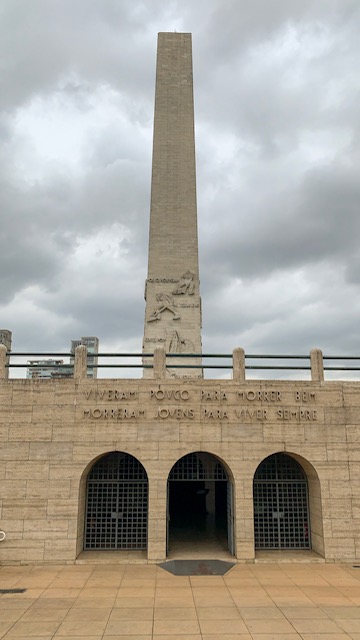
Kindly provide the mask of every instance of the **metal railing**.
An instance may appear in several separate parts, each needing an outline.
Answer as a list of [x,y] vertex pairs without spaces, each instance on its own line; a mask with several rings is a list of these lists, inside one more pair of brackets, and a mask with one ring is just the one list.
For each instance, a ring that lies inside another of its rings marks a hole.
[[[258,371],[309,372],[313,373],[312,353],[308,355],[300,354],[246,354],[241,350],[236,350],[232,353],[194,353],[165,353],[165,367],[169,369],[220,370],[234,371],[234,357],[235,351],[241,351],[243,360],[243,371]],[[27,377],[37,377],[36,372],[46,371],[48,369],[54,372],[53,377],[72,377],[76,359],[75,353],[63,352],[7,352],[5,366],[7,370],[24,369],[35,372]],[[87,370],[126,369],[154,369],[154,353],[111,353],[101,352],[97,354],[87,353]],[[321,361],[320,366],[323,372],[355,372],[360,371],[360,356],[323,355],[319,350],[314,350],[321,354]],[[60,363],[45,362],[50,358],[57,358],[68,360]],[[31,362],[31,359],[44,359],[43,362]]]

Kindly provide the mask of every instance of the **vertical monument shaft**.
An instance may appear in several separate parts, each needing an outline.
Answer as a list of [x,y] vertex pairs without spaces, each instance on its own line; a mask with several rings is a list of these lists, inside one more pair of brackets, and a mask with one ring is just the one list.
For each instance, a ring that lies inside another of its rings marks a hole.
[[[168,353],[201,353],[201,312],[199,288],[195,153],[191,34],[175,33],[159,33],[158,41],[153,150],[149,247],[148,276],[145,295],[146,303],[144,342],[143,347],[144,353],[151,353],[157,345],[163,345]],[[169,369],[169,375],[179,377],[200,377],[201,369]],[[177,364],[198,364],[198,360],[178,358],[170,361]]]

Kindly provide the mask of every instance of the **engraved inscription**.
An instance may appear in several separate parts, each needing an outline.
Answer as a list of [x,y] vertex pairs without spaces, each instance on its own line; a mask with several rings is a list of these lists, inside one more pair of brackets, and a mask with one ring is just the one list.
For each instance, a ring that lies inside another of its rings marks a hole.
[[101,419],[123,420],[145,418],[145,409],[136,409],[119,407],[110,409],[104,408],[90,408],[84,409],[83,417],[85,418],[98,419],[103,418]]
[[189,419],[193,419],[195,415],[195,412],[193,408],[173,408],[159,407],[155,415],[155,418],[159,418],[163,420],[168,419],[174,419],[178,420]]
[[281,392],[277,390],[268,391],[260,390],[249,390],[247,391],[237,391],[237,395],[238,399],[242,400],[247,400],[251,402],[255,401],[259,401],[272,403],[281,402]]
[[316,400],[316,396],[315,392],[303,391],[296,391],[295,394],[295,398],[296,402],[308,403],[315,402]]
[[236,416],[244,422],[263,421],[267,420],[268,414],[267,409],[250,409],[244,408],[246,409],[235,409]]
[[178,401],[181,400],[185,401],[189,400],[190,395],[188,390],[184,389],[166,390],[167,391],[160,389],[150,390],[150,398],[155,399],[159,401],[166,400],[174,400]]
[[229,415],[227,410],[213,409],[207,409],[203,408],[202,411],[202,417],[206,420],[220,420],[228,419]]
[[290,421],[294,420],[299,421],[317,421],[317,411],[298,407],[290,408],[286,408],[282,407],[277,410],[277,419],[284,421]]
[[222,391],[212,390],[201,390],[201,401],[220,401],[224,400],[226,401],[228,399],[226,393]]
[[99,390],[91,389],[84,392],[86,399],[91,400],[111,401],[126,400],[135,400],[137,397],[137,391],[115,389]]

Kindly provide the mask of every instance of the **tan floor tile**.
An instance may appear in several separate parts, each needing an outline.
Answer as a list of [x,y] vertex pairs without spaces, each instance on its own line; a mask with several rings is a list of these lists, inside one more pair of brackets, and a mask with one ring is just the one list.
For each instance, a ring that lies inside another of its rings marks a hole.
[[11,636],[7,634],[1,638],[3,638],[3,640],[10,640],[10,638],[18,640],[29,640],[30,637],[31,639],[32,640],[53,640],[51,639],[55,637],[51,632],[51,634],[31,636],[28,635],[24,636]]
[[74,598],[47,598],[39,597],[31,606],[31,610],[40,609],[48,609],[46,608],[55,609],[64,609],[69,610],[77,600]]
[[61,624],[56,633],[55,637],[61,636],[65,636],[66,638],[71,635],[76,636],[102,635],[106,626],[106,622],[90,621],[86,622],[82,620],[78,621],[72,620],[74,621],[65,621]]
[[239,607],[239,611],[242,617],[246,620],[261,620],[265,619],[268,620],[285,619],[285,617],[282,613],[278,608],[274,606],[268,607]]
[[154,620],[196,620],[198,611],[194,608],[187,607],[183,608],[179,607],[171,607],[167,608],[155,608],[154,613]]
[[154,598],[148,597],[144,598],[120,597],[122,598],[116,598],[114,605],[115,608],[125,608],[131,607],[139,608],[137,607],[144,608],[153,607],[154,603]]
[[[251,635],[252,640],[296,640],[303,639],[305,636],[301,636],[295,632],[293,633],[287,633],[283,634],[273,633],[256,633]],[[332,636],[332,640],[339,640],[333,636]]]
[[166,607],[194,607],[194,599],[190,596],[186,598],[184,597],[180,598],[174,597],[155,597],[155,605],[157,608]]
[[150,634],[151,636],[153,623],[151,620],[146,621],[122,620],[112,620],[107,624],[105,632],[105,636],[118,635],[141,635]]
[[[192,592],[190,585],[186,587],[182,587],[172,586],[171,589],[171,595],[174,597],[190,596]],[[158,587],[157,585],[156,590],[156,597],[167,597],[169,594],[169,587]]]
[[118,590],[116,596],[117,598],[122,597],[154,597],[155,593],[155,587],[138,587],[128,588],[121,586]]
[[68,612],[65,618],[64,622],[71,622],[73,621],[78,622],[82,621],[86,623],[91,621],[102,622],[107,622],[111,613],[111,609],[99,609],[94,607],[93,609],[73,609]]
[[1,609],[16,609],[25,611],[36,601],[35,599],[17,598],[13,598],[4,596],[0,596],[0,605]]
[[234,607],[197,607],[197,614],[200,620],[235,620],[242,619],[238,609]]
[[[103,636],[103,634],[102,634],[94,636],[95,635],[88,635],[86,636],[86,640],[102,640]],[[75,636],[71,636],[73,635],[69,636],[66,636],[66,640],[79,640],[79,635]],[[60,636],[56,635],[52,638],[64,639],[64,636]],[[81,635],[80,638],[83,638]],[[16,639],[19,640],[23,640],[21,639]],[[134,640],[134,638],[131,639]],[[141,639],[144,640],[144,638]]]
[[62,622],[68,613],[68,608],[63,609],[46,607],[45,608],[35,607],[37,608],[32,607],[22,615],[21,620],[22,622],[31,621],[47,621]]
[[324,612],[332,619],[343,619],[347,618],[352,619],[360,619],[360,607],[349,606],[347,607],[323,607]]
[[184,587],[190,585],[190,577],[184,576],[175,576],[166,571],[162,571],[162,573],[157,574],[156,581],[157,586],[167,586],[171,583],[171,586]]
[[240,595],[232,594],[232,598],[238,608],[247,607],[274,607],[274,603],[268,595],[264,594],[260,596],[245,595]]
[[281,610],[286,617],[291,620],[294,619],[310,619],[308,620],[317,619],[324,619],[328,618],[326,612],[319,608],[314,605],[309,607],[281,607]]
[[[171,635],[165,634],[155,634],[152,636],[153,640],[200,640],[204,637],[199,634],[169,634]],[[120,638],[120,636],[118,640],[134,640],[134,636],[128,636],[128,639]],[[139,640],[144,640],[144,636],[138,636]],[[108,640],[113,640],[109,638]]]
[[[14,609],[1,609],[0,607],[0,621],[5,622],[5,621],[14,622],[18,620],[19,618],[23,616],[23,612],[22,610]],[[0,606],[1,608],[1,604],[0,602]]]
[[[117,574],[100,575],[92,576],[85,581],[86,586],[87,588],[102,587],[118,587],[122,584],[124,579],[123,576]],[[142,586],[142,581],[136,581],[140,583],[138,586]]]
[[91,609],[95,608],[99,609],[103,608],[104,609],[108,609],[114,606],[115,598],[98,598],[100,599],[92,598],[80,598],[74,601],[73,608],[76,609]]
[[[202,640],[251,640],[251,635],[246,633],[247,634],[229,634],[225,633],[227,634],[203,634],[202,636]],[[160,636],[159,639],[160,640]]]
[[[327,619],[313,619],[309,620],[301,619],[292,619],[291,623],[298,633],[342,633],[344,629],[338,626],[333,620]],[[358,622],[356,621],[348,621],[351,622]]]
[[72,574],[70,575],[64,575],[56,578],[51,584],[51,588],[83,588],[88,581],[88,575],[76,575]]
[[200,633],[199,623],[195,620],[185,620],[155,620],[154,622],[153,635],[169,635],[173,634],[180,635],[196,634]]
[[[45,592],[44,589],[34,588],[29,588],[31,589],[26,589],[26,591],[25,592],[21,594],[17,594],[17,597],[22,600],[27,600],[31,599],[35,600],[39,597]],[[1,601],[5,601],[8,599],[12,599],[14,595],[10,594],[5,594],[1,596]],[[26,588],[22,583],[21,585],[17,585],[17,588]]]
[[159,581],[155,576],[154,578],[146,579],[129,578],[123,577],[121,581],[121,587],[128,588],[132,588],[141,587],[146,588],[155,587],[158,583],[159,585]]
[[327,634],[329,633],[305,633],[300,636],[304,640],[349,640],[349,635],[345,633]]
[[[152,640],[153,636],[148,634],[144,635],[144,634],[129,635],[125,634],[127,635],[107,635],[101,636],[101,640]],[[78,636],[77,638],[74,638],[74,640],[79,640]],[[197,640],[199,640],[199,636],[198,635]]]
[[78,597],[80,599],[87,598],[85,599],[94,598],[106,598],[117,597],[118,593],[118,588],[114,587],[110,587],[108,588],[104,587],[98,588],[92,587],[94,588],[89,588],[85,587],[80,593]]
[[46,636],[50,635],[51,638],[53,633],[54,634],[59,626],[59,622],[53,622],[49,621],[43,622],[32,622],[28,621],[26,622],[18,621],[8,632],[6,637],[12,637],[25,636],[29,637],[38,636]]
[[296,632],[294,628],[290,622],[286,620],[264,620],[246,620],[246,624],[251,634],[258,633],[258,634],[265,633],[287,634]]
[[297,595],[287,595],[271,596],[272,600],[277,606],[281,608],[295,606],[303,607],[310,606],[314,604],[313,600],[308,597],[305,593],[301,593]]
[[360,620],[358,619],[336,619],[335,621],[338,626],[344,631],[349,633],[354,632],[360,633]]
[[4,637],[2,636],[6,634],[7,630],[8,631],[13,627],[14,623],[15,622],[11,621],[7,620],[8,621],[2,620],[4,621],[0,621],[0,637]]
[[332,586],[327,587],[304,587],[303,590],[306,595],[316,604],[322,606],[346,606],[350,601],[347,597],[342,594]]
[[217,620],[212,619],[208,620],[200,620],[200,626],[202,634],[224,634],[229,633],[236,634],[241,634],[248,633],[248,628],[242,620]]
[[118,609],[113,609],[110,615],[109,621],[116,620],[139,620],[137,621],[146,620],[153,620],[153,608],[116,608]]
[[41,594],[41,598],[54,598],[58,599],[67,598],[73,598],[73,599],[78,597],[82,589],[76,588],[52,588],[50,587]]
[[208,587],[224,587],[225,584],[223,576],[190,576],[190,584],[194,587],[199,587],[203,586]]

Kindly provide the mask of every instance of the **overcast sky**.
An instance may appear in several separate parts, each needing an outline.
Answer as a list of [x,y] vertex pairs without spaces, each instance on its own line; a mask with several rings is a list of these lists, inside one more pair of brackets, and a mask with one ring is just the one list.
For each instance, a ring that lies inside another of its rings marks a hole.
[[71,338],[97,334],[102,351],[141,351],[144,319],[144,283],[146,278],[156,46],[158,31],[185,31],[193,34],[199,240],[204,352],[229,352],[238,345],[251,353],[305,353],[318,346],[328,354],[360,354],[360,73],[360,2],[356,0],[2,0],[0,7],[0,188],[1,208],[0,327],[13,330],[13,350],[68,350]]

